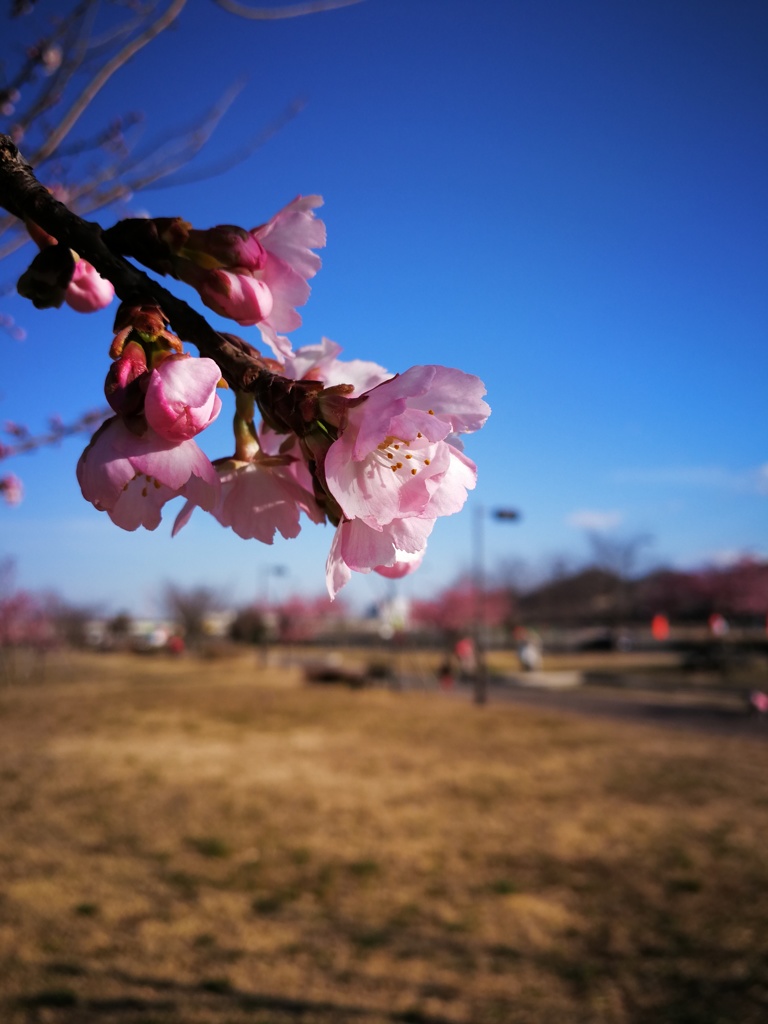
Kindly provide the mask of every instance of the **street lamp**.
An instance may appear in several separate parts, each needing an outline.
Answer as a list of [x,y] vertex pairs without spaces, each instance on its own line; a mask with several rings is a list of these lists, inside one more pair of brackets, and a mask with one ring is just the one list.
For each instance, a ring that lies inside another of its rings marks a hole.
[[264,608],[263,623],[262,646],[262,666],[267,667],[269,659],[269,634],[272,626],[270,610],[270,578],[274,576],[276,578],[285,576],[287,573],[287,568],[282,565],[270,565],[263,570],[264,588]]
[[474,685],[474,700],[479,706],[487,701],[487,681],[486,642],[484,616],[485,580],[484,525],[485,516],[489,514],[492,519],[505,522],[515,522],[520,520],[521,514],[518,510],[510,508],[498,508],[490,510],[481,505],[475,507],[474,524],[474,574],[475,591],[474,624],[476,655],[476,667]]

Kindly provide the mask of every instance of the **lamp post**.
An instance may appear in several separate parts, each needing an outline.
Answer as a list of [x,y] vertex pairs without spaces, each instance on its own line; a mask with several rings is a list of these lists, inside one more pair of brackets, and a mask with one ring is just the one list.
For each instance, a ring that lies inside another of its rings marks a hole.
[[271,599],[270,592],[270,580],[271,576],[280,577],[287,575],[287,570],[285,566],[279,565],[270,565],[263,571],[264,587],[264,614],[262,648],[262,666],[267,667],[269,658],[269,635],[271,627],[270,616]]
[[474,511],[474,532],[473,530],[475,600],[474,615],[474,625],[476,656],[476,667],[474,685],[474,702],[479,705],[485,704],[487,700],[488,678],[486,655],[486,635],[484,618],[485,608],[485,561],[484,542],[485,518],[488,513],[495,520],[507,522],[519,521],[521,517],[519,510],[508,508],[500,508],[489,510],[479,504]]

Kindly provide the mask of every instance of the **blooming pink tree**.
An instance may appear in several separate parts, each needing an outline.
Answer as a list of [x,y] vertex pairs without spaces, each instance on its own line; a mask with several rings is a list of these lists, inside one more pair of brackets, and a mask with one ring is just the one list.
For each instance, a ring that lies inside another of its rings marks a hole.
[[[55,626],[43,602],[33,595],[16,587],[14,581],[14,567],[12,562],[7,560],[0,563],[0,683],[12,682],[42,668],[45,651],[54,643],[56,636]],[[32,658],[21,658],[23,654],[29,654]]]
[[[19,291],[40,308],[68,303],[84,313],[96,310],[116,295],[119,300],[104,389],[114,415],[98,428],[78,461],[77,476],[84,497],[122,529],[157,528],[168,500],[182,496],[187,500],[174,524],[176,534],[198,507],[244,538],[271,544],[275,534],[295,538],[304,518],[336,527],[326,570],[328,592],[333,598],[354,572],[376,572],[396,579],[420,566],[437,519],[460,511],[476,481],[476,465],[464,454],[459,436],[480,429],[490,413],[481,380],[462,371],[437,365],[415,366],[395,375],[374,362],[341,360],[341,347],[327,339],[294,351],[288,335],[302,322],[297,308],[306,303],[326,238],[318,196],[298,197],[259,226],[196,228],[180,218],[128,219],[103,232],[85,224],[38,182],[9,137],[0,137],[0,204],[22,221],[40,249],[19,281]],[[243,327],[255,328],[260,348],[233,334],[220,332],[160,284],[156,276],[177,278],[195,287],[203,304]],[[195,440],[217,417],[222,407],[221,390],[231,391],[234,402],[233,452],[211,462]],[[2,485],[7,501],[15,498],[12,481]],[[130,257],[157,275],[152,278],[125,259]],[[185,341],[197,347],[199,357],[184,349]]]
[[508,590],[495,588],[480,591],[475,583],[469,579],[463,579],[443,590],[432,600],[420,600],[413,603],[412,614],[415,622],[423,626],[439,629],[449,635],[465,633],[478,619],[486,627],[498,627],[508,623],[513,619],[515,611],[514,604]]

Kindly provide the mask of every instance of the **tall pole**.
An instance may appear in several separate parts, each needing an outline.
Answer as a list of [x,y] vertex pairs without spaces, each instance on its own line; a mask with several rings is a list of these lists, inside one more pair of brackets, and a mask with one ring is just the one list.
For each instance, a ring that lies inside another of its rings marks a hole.
[[487,670],[484,623],[485,572],[484,561],[484,528],[485,508],[480,504],[474,511],[474,630],[475,652],[474,702],[479,706],[487,702]]
[[[476,655],[476,666],[474,682],[474,701],[478,706],[487,703],[488,691],[487,643],[485,620],[486,616],[485,599],[485,566],[484,537],[486,508],[479,504],[474,510],[473,531],[474,563],[473,567],[474,587],[474,636]],[[508,522],[520,520],[519,510],[507,508],[494,509],[492,514],[495,519]]]
[[269,653],[270,641],[269,632],[271,628],[271,606],[270,577],[273,575],[277,577],[284,575],[286,571],[284,566],[278,565],[272,565],[267,567],[264,577],[265,607],[264,618],[264,628],[262,640],[262,663],[263,667],[267,667],[269,662]]

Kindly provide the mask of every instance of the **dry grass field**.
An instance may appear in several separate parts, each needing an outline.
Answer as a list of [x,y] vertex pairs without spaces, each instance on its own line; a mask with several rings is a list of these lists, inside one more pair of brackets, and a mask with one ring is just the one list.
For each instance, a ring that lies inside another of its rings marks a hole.
[[768,744],[491,704],[483,709],[444,694],[304,686],[296,670],[259,669],[254,657],[206,662],[116,655],[69,656],[51,666],[46,681],[0,688],[0,1021],[4,1024],[637,1024],[757,1024],[768,1019]]

